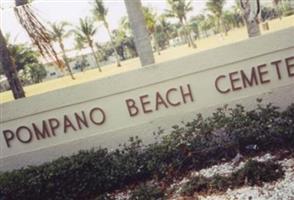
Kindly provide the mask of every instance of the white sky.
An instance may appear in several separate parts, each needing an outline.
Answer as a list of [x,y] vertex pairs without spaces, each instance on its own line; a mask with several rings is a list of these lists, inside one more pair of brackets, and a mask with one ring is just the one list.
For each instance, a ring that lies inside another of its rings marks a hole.
[[[93,3],[93,0],[33,0],[32,6],[39,18],[46,22],[51,22],[49,23],[64,21],[68,22],[74,25],[78,25],[79,21],[79,18],[83,18],[87,16],[92,17],[91,8],[91,3]],[[2,32],[10,34],[13,41],[16,37],[16,42],[19,43],[29,42],[30,41],[25,31],[19,24],[14,14],[13,8],[14,4],[14,0],[0,0],[1,10],[0,22]],[[107,19],[109,23],[111,29],[117,28],[120,18],[127,15],[125,6],[123,0],[104,0],[105,6],[109,9]],[[142,0],[143,5],[152,7],[160,14],[164,12],[165,9],[167,9],[166,0]],[[193,0],[192,3],[194,10],[187,15],[189,16],[194,16],[202,12],[205,8],[206,0]],[[103,43],[109,39],[106,31],[103,26],[97,24],[98,28],[98,32],[94,40],[99,43]],[[65,43],[67,49],[73,48],[73,42],[70,37]],[[227,0],[226,8],[227,8],[234,4],[236,0]]]

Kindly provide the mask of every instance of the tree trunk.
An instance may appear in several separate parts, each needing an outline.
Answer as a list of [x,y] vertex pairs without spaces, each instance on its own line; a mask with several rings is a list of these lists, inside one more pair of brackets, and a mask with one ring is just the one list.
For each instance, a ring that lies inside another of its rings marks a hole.
[[253,37],[258,36],[262,33],[260,33],[259,23],[255,20],[253,21],[246,21],[247,30],[248,34],[249,37]]
[[116,59],[117,63],[117,67],[121,67],[120,60],[118,53],[115,47],[113,39],[111,33],[109,29],[108,23],[105,21],[104,20],[104,25],[107,31],[110,38],[112,50],[113,48]]
[[62,51],[64,62],[65,60],[65,64],[67,68],[72,79],[73,80],[75,80],[75,78],[70,67],[67,56],[66,55],[63,43],[62,41],[59,41],[59,44]]
[[141,0],[124,0],[129,18],[130,23],[133,35],[134,35],[135,46],[140,58],[141,64],[143,66],[147,65],[152,64],[155,62],[153,53],[150,41],[149,35],[147,30],[145,21],[144,16],[142,10]]
[[102,72],[101,67],[100,67],[98,59],[92,44],[89,43],[89,45],[91,49],[93,55],[96,63],[96,65],[100,72]]
[[240,0],[241,6],[241,10],[242,10],[245,21],[246,26],[247,28],[248,36],[251,37],[259,36],[261,34],[259,26],[258,17],[258,15],[260,11],[260,7],[259,0],[249,1],[244,0]]
[[1,29],[0,32],[0,60],[3,67],[4,72],[6,76],[11,89],[14,97],[16,99],[25,97],[25,93],[22,86],[20,81],[18,77],[18,75],[15,64],[11,58],[9,50],[8,50],[6,41],[3,35]]

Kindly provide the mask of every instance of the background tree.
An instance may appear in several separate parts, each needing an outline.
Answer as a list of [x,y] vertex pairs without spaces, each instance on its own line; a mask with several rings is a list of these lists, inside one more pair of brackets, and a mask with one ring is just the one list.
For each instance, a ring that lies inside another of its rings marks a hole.
[[158,54],[159,56],[160,54],[159,43],[157,38],[156,36],[157,28],[156,19],[156,15],[154,11],[151,8],[147,7],[143,7],[143,12],[146,25],[148,31],[153,41],[154,45],[155,48]]
[[43,79],[47,76],[47,72],[44,65],[39,63],[31,63],[27,65],[26,64],[24,71],[24,73],[28,76],[29,80],[33,83],[38,83],[42,82]]
[[227,10],[223,12],[223,16],[222,18],[224,29],[227,31],[233,28],[238,27],[238,19],[234,12],[231,11],[231,10]]
[[114,40],[115,48],[116,48],[119,55],[122,59],[123,60],[125,60],[126,59],[125,44],[127,36],[126,35],[125,31],[121,30],[123,29],[118,28],[118,29],[112,31],[112,35],[114,36]]
[[115,38],[117,38],[119,43],[124,46],[126,47],[127,52],[129,56],[128,57],[134,58],[132,57],[137,57],[138,55],[135,44],[133,35],[131,29],[129,21],[127,16],[124,16],[120,19],[118,31],[117,29],[118,34],[115,34]]
[[281,0],[272,0],[273,7],[276,13],[280,20],[282,17],[282,13],[280,8],[280,4],[283,4],[281,2],[283,1]]
[[99,21],[103,22],[104,26],[106,29],[110,38],[112,48],[114,52],[116,59],[118,68],[119,67],[121,66],[120,61],[120,60],[119,56],[115,47],[114,41],[111,34],[109,27],[109,25],[106,19],[107,13],[108,13],[108,9],[106,9],[104,5],[102,0],[95,0],[94,2],[94,6],[93,13],[94,17]]
[[169,40],[172,39],[172,35],[174,31],[173,26],[172,27],[171,23],[168,22],[165,15],[163,14],[159,16],[158,19],[158,23],[161,28],[163,33],[164,33],[164,37],[167,39],[167,43],[169,44]]
[[[10,53],[11,59],[15,65],[16,71],[18,72],[22,85],[41,82],[46,76],[47,74],[45,67],[38,59],[40,56],[39,52],[32,49],[30,45],[24,44],[13,44],[9,42],[7,45],[8,49]],[[9,41],[8,37],[5,41]],[[40,69],[37,68],[39,67]]]
[[152,64],[155,62],[152,49],[149,38],[142,9],[142,5],[140,0],[131,0],[133,1],[128,0],[124,0],[126,6],[130,24],[131,28],[133,34],[136,47],[137,50],[140,58],[141,64],[143,66],[147,65]]
[[99,55],[99,61],[107,61],[109,56],[113,55],[113,51],[112,44],[109,42],[104,43],[106,44],[101,45],[96,42],[95,44],[96,48],[96,52],[98,52],[95,54]]
[[29,3],[33,1],[31,0],[15,0],[15,4],[16,6],[14,9],[17,18],[22,26],[26,31],[32,42],[38,49],[41,55],[47,58],[51,58],[61,69],[63,66],[63,62],[60,61],[54,48],[53,47],[50,32],[47,28],[38,18],[35,14],[34,11]]
[[203,24],[206,20],[204,15],[203,14],[199,14],[199,15],[191,17],[190,22],[190,23],[192,27],[192,31],[200,37],[202,35],[208,36],[207,35],[207,34],[203,29]]
[[223,18],[223,8],[226,1],[224,0],[208,0],[206,4],[208,10],[212,13],[215,18],[217,27],[220,33],[221,32],[225,32],[223,33],[227,34],[227,32],[224,25]]
[[280,9],[283,16],[289,16],[294,14],[293,4],[293,0],[282,0],[278,3],[279,9]]
[[233,8],[231,8],[235,16],[235,18],[238,24],[237,27],[239,27],[244,26],[246,22],[245,21],[244,16],[242,14],[242,10],[240,0],[235,0],[235,4],[231,7]]
[[123,16],[120,20],[118,31],[120,34],[119,38],[123,38],[123,40],[121,40],[122,44],[125,46],[128,56],[129,57],[133,58],[138,56],[138,52],[137,52],[135,43],[133,34],[132,33],[131,26],[129,20],[127,16]]
[[33,50],[32,49],[32,48],[25,44],[8,44],[8,48],[10,52],[11,57],[16,66],[15,66],[17,71],[24,69],[26,65],[30,64],[31,63],[39,63],[38,59],[39,55],[39,53]]
[[189,31],[188,31],[186,23],[187,23],[187,16],[186,18],[187,13],[193,10],[191,3],[191,1],[181,0],[167,0],[167,3],[169,7],[170,8],[166,10],[166,16],[171,17],[175,17],[179,19],[183,31],[187,42],[188,42],[188,46],[193,46],[191,47],[196,48],[196,45],[193,40],[191,36]]
[[124,44],[127,48],[129,54],[131,58],[138,57],[138,54],[135,43],[134,38],[133,36],[127,36],[124,41]]
[[201,37],[200,36],[201,29],[200,25],[200,21],[196,15],[195,17],[191,17],[190,21],[189,22],[191,29],[196,37],[197,38]]
[[62,23],[55,23],[51,25],[52,30],[51,34],[52,40],[58,43],[60,48],[62,52],[64,63],[65,61],[65,66],[66,66],[69,73],[72,79],[74,80],[75,78],[72,72],[69,62],[68,58],[67,58],[63,40],[70,35],[71,32],[70,32],[65,29],[69,24],[65,22],[60,22]]
[[261,9],[259,17],[260,22],[263,22],[274,19],[274,18],[278,17],[278,15],[275,9],[271,7],[263,6],[261,6]]
[[84,53],[82,53],[82,50],[85,48],[86,42],[85,38],[78,34],[75,34],[74,38],[75,42],[75,49],[79,50],[77,52],[77,57],[81,57],[81,61],[80,59],[79,61],[75,63],[75,67],[78,68],[82,71],[84,71],[85,67],[89,65],[86,58]]
[[119,27],[118,29],[124,32],[125,32],[126,35],[132,35],[131,26],[129,20],[127,16],[123,16],[119,21]]
[[154,35],[158,44],[160,50],[161,49],[165,49],[168,45],[169,47],[169,35],[168,37],[164,31],[163,27],[158,23],[156,25],[156,31]]
[[16,99],[25,97],[25,93],[21,84],[16,68],[16,66],[11,57],[9,50],[7,46],[7,43],[1,30],[0,28],[0,59],[1,65],[3,69],[4,73],[7,78],[10,88],[12,91],[14,98]]
[[[50,39],[50,35],[46,28],[40,21],[36,16],[28,3],[30,3],[30,0],[15,0],[15,6],[14,10],[19,21],[28,34],[34,45],[38,48],[40,52],[44,57],[48,57],[55,61],[59,66],[62,66],[62,62],[59,59],[55,50],[54,49]],[[15,99],[25,97],[25,94],[20,81],[17,74],[16,68],[12,60],[11,60],[9,51],[6,45],[7,45],[3,34],[0,29],[0,61],[3,68],[5,74],[7,78],[14,97]]]
[[79,50],[77,51],[80,52],[85,48],[86,42],[85,38],[81,35],[79,34],[75,34],[74,37],[75,45],[75,49]]
[[100,72],[102,72],[101,68],[99,64],[99,60],[94,49],[94,43],[93,38],[97,31],[97,28],[94,27],[94,22],[87,17],[84,19],[80,18],[80,22],[78,27],[74,30],[75,35],[76,33],[76,37],[78,37],[83,38],[83,40],[87,41],[89,47],[91,48],[92,54],[95,60],[97,68],[98,68]]
[[[27,44],[8,44],[8,47],[11,54],[11,57],[14,62],[16,66],[17,71],[20,73],[25,74],[30,83],[38,83],[40,82],[46,77],[47,73],[45,67],[39,60],[40,55],[38,51],[34,50]],[[39,67],[40,69],[37,68]]]
[[[36,16],[28,3],[30,3],[30,0],[15,0],[15,6],[14,10],[18,19],[20,23],[26,31],[32,42],[38,48],[40,52],[44,57],[48,57],[55,61],[59,65],[57,66],[62,66],[62,62],[58,58],[56,51],[54,49],[50,39],[50,35],[44,26]],[[4,36],[0,29],[0,56],[1,64],[3,67],[4,72],[7,78],[14,97],[15,99],[25,97],[25,94],[17,74],[15,66],[13,62],[10,58],[10,56]]]

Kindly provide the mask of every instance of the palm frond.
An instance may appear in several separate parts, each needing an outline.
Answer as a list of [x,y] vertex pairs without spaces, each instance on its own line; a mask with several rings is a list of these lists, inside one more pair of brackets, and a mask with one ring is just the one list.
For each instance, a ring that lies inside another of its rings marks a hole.
[[14,9],[15,12],[18,20],[22,26],[26,31],[28,34],[34,45],[36,45],[40,52],[42,56],[46,58],[46,59],[50,58],[50,59],[54,60],[59,67],[63,67],[63,64],[58,57],[56,52],[51,42],[52,40],[50,33],[40,20],[37,17],[29,4],[29,0],[15,0],[16,6]]
[[108,10],[104,5],[103,0],[95,0],[93,5],[94,7],[92,11],[92,12],[94,16],[98,21],[102,21],[104,22],[107,20],[105,19],[108,12]]

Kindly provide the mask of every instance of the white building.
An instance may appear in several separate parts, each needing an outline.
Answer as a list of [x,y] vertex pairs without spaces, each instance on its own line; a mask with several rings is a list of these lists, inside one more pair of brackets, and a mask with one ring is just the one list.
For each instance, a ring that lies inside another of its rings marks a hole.
[[[69,61],[69,64],[71,69],[73,73],[77,73],[82,71],[81,70],[77,65],[77,63],[82,61],[84,58],[86,61],[86,65],[84,69],[85,70],[87,70],[97,68],[96,64],[95,59],[90,49],[89,48],[87,49],[83,49],[82,51],[76,50],[71,50],[66,52],[66,55]],[[44,80],[44,81],[53,79],[61,77],[68,74],[68,70],[66,67],[62,69],[61,70],[55,62],[49,62],[44,60],[43,62],[45,66],[47,72],[47,76]],[[111,56],[112,57],[108,57],[108,60],[99,62],[99,65],[102,67],[108,64],[116,62],[115,57]],[[61,58],[63,54],[58,54],[58,57]]]

